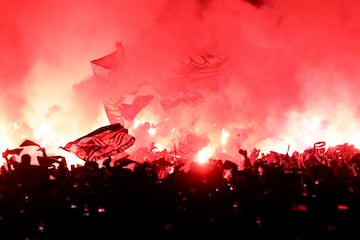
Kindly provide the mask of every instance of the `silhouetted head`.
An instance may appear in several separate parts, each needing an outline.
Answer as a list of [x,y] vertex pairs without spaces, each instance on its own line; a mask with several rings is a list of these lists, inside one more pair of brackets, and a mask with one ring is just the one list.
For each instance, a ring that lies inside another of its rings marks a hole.
[[31,156],[28,154],[23,154],[21,157],[21,164],[26,165],[30,165],[31,161]]

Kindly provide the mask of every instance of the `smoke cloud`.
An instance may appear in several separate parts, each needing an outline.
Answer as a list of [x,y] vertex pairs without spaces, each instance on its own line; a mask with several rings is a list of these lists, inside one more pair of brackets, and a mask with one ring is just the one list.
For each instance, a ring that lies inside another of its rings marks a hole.
[[109,122],[103,110],[102,99],[108,94],[105,84],[92,77],[90,61],[114,51],[116,42],[121,40],[126,51],[126,68],[132,80],[122,86],[122,91],[130,93],[149,85],[160,94],[176,91],[179,83],[171,82],[165,77],[185,59],[189,56],[207,52],[228,57],[231,68],[231,77],[222,83],[220,92],[208,94],[199,106],[180,106],[164,115],[172,119],[173,127],[190,128],[196,125],[202,134],[216,135],[221,127],[230,131],[235,151],[237,147],[286,150],[288,144],[300,150],[322,139],[332,145],[345,143],[358,144],[360,140],[357,133],[360,128],[358,92],[360,88],[360,71],[357,65],[360,60],[360,17],[357,12],[360,3],[355,0],[269,0],[257,1],[233,0],[163,0],[151,1],[101,0],[77,1],[15,0],[1,2],[0,29],[0,78],[2,90],[0,96],[0,144],[2,149],[18,146],[26,137],[50,148],[55,149]]

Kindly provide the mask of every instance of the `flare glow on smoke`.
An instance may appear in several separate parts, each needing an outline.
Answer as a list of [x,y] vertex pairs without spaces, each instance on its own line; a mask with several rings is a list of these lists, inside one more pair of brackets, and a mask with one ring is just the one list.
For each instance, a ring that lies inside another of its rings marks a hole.
[[[149,137],[140,137],[136,147],[154,140],[164,147],[172,146],[172,139],[183,129],[188,129],[208,138],[206,145],[219,152],[226,146],[226,157],[238,157],[237,149],[241,147],[251,149],[256,146],[264,151],[273,150],[285,152],[289,143],[292,150],[301,150],[320,140],[332,145],[347,143],[359,145],[359,110],[360,104],[357,100],[360,82],[358,63],[360,59],[360,17],[357,11],[360,3],[355,0],[264,0],[262,5],[254,6],[255,1],[233,0],[155,0],[104,0],[74,1],[17,0],[0,2],[0,31],[0,78],[2,90],[0,96],[0,150],[17,146],[26,138],[36,141],[51,151],[57,151],[58,147],[108,122],[101,101],[107,94],[107,85],[94,79],[89,61],[113,51],[115,41],[121,41],[125,47],[127,59],[125,65],[130,81],[121,84],[123,93],[131,93],[148,86],[160,93],[172,92],[181,86],[181,82],[169,82],[167,77],[181,60],[191,55],[210,53],[228,57],[231,63],[231,77],[221,84],[218,92],[206,95],[203,102],[197,106],[182,105],[165,114],[153,105],[141,112],[138,119],[156,124],[170,118]],[[221,143],[222,128],[229,134],[226,144]]]

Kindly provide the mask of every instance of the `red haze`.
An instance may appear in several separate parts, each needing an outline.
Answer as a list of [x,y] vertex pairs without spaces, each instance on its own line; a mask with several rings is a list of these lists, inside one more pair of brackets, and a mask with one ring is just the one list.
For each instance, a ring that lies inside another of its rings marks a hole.
[[126,92],[133,92],[147,84],[161,93],[176,91],[176,86],[165,77],[187,56],[209,52],[229,57],[232,73],[230,79],[223,83],[219,93],[209,93],[198,107],[180,106],[171,111],[173,127],[193,128],[194,121],[202,134],[217,135],[221,127],[230,131],[235,151],[238,146],[249,148],[256,147],[286,151],[287,144],[300,149],[312,145],[315,141],[324,140],[330,144],[359,143],[359,93],[360,29],[359,2],[355,0],[264,0],[260,8],[241,0],[161,0],[153,1],[99,0],[79,1],[13,0],[0,2],[0,45],[1,49],[0,66],[0,78],[2,90],[0,97],[0,144],[3,149],[16,146],[26,137],[54,149],[108,122],[102,108],[102,99],[107,93],[106,86],[92,77],[90,60],[100,57],[114,50],[116,41],[121,41],[126,49],[127,59],[126,66],[132,80],[121,89]]

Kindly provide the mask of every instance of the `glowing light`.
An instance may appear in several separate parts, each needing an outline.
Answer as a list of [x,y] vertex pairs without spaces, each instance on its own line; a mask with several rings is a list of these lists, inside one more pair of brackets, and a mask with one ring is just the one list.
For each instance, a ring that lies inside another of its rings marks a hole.
[[230,135],[223,127],[222,129],[221,140],[222,148],[222,152],[224,153],[226,152],[225,145]]
[[[111,1],[107,4],[87,4],[86,11],[81,7],[74,7],[72,12],[62,12],[68,9],[67,1],[59,1],[55,12],[50,1],[41,1],[41,6],[35,5],[36,11],[53,12],[51,18],[41,12],[37,12],[37,18],[31,18],[32,10],[14,1],[6,1],[6,19],[13,19],[7,24],[18,28],[6,27],[1,44],[2,51],[7,58],[5,69],[16,69],[16,71],[1,71],[1,80],[5,90],[1,99],[1,122],[10,126],[5,133],[1,132],[0,147],[11,148],[10,141],[19,142],[24,137],[37,140],[41,143],[51,143],[56,147],[67,139],[63,131],[69,131],[69,120],[78,123],[80,128],[73,131],[74,139],[93,126],[105,95],[130,95],[124,103],[131,104],[137,94],[154,94],[154,98],[139,114],[132,125],[134,129],[146,121],[160,123],[156,129],[147,130],[137,136],[137,148],[153,140],[165,147],[183,137],[181,131],[175,136],[169,125],[182,129],[194,130],[197,135],[205,136],[216,151],[223,151],[237,159],[238,154],[235,145],[241,145],[249,149],[256,147],[264,152],[272,150],[284,153],[289,143],[294,150],[301,150],[310,146],[316,141],[323,140],[330,146],[345,143],[360,144],[359,103],[354,100],[358,94],[360,72],[355,63],[359,60],[357,36],[354,30],[358,17],[356,11],[357,1],[344,1],[340,4],[318,4],[308,0],[306,5],[299,1],[293,4],[279,4],[280,8],[255,8],[241,0],[236,4],[218,4],[204,5],[202,1],[192,1],[199,4],[196,9],[204,10],[200,20],[198,11],[189,11],[186,1],[173,1],[177,4],[186,4],[179,7],[167,7],[168,1],[158,1],[153,5],[141,0],[136,8],[141,14],[130,14],[135,4],[125,4],[121,1]],[[91,73],[88,60],[106,52],[116,40],[112,36],[121,36],[125,49],[124,70],[106,83],[116,80],[114,86],[88,78]],[[200,48],[211,54],[220,50],[231,63],[222,65],[222,57],[206,58],[195,56],[186,59],[196,63],[195,67],[206,70],[192,77],[192,70],[186,71],[186,76],[178,76],[178,65],[183,65],[179,57],[183,53],[198,53]],[[96,20],[96,29],[106,25],[106,34],[95,34],[89,42],[88,23],[77,16]],[[198,25],[211,26],[215,34],[199,34],[197,41],[183,41],[178,35],[190,40],[193,32],[206,31],[207,27],[199,29]],[[241,139],[237,140],[222,136],[219,144],[219,133],[222,126],[232,134],[241,129]],[[156,20],[163,8],[168,12],[160,25]],[[170,101],[170,108],[164,108],[159,96]],[[99,126],[109,123],[102,110],[102,117]],[[344,27],[343,15],[333,12],[345,12],[348,27]],[[15,16],[19,11],[23,14],[27,22]],[[211,68],[221,62],[222,69]],[[34,44],[35,40],[41,40],[44,44]],[[212,44],[200,45],[213,42],[217,44],[213,50]],[[39,21],[48,23],[38,27]],[[216,86],[212,86],[212,79],[216,79]],[[189,92],[178,89],[195,89]],[[159,32],[167,36],[159,38]],[[146,43],[141,37],[146,34]],[[63,24],[71,20],[73,24]],[[327,28],[329,21],[333,27]],[[239,11],[243,14],[230,14]],[[15,118],[18,122],[12,127]],[[203,143],[197,150],[208,143]],[[241,29],[235,32],[231,29]]]
[[155,136],[156,134],[156,128],[149,128],[148,130],[148,134],[152,136]]
[[197,157],[196,161],[199,163],[204,164],[208,162],[210,157],[211,157],[213,153],[212,149],[208,146],[205,147],[198,152],[196,156]]
[[34,136],[37,140],[38,139],[49,134],[50,130],[49,132],[49,125],[45,124],[47,123],[42,123],[34,132]]
[[71,166],[72,165],[76,166],[79,165],[84,165],[85,161],[84,160],[79,158],[73,154],[62,149],[60,149],[61,151],[60,155],[61,155],[65,157],[67,164],[67,166],[70,170]]
[[20,128],[20,124],[17,122],[16,121],[13,125],[14,130],[18,130]]
[[138,119],[134,119],[133,124],[133,129],[136,129],[141,123]]

